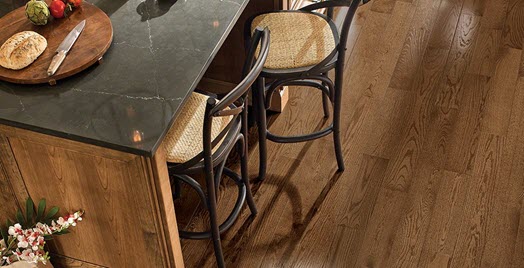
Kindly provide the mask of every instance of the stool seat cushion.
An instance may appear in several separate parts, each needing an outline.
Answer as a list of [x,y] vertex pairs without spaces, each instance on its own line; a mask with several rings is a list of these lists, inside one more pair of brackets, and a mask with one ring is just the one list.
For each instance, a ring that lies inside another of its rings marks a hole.
[[[198,155],[203,151],[203,127],[207,100],[211,97],[198,93],[194,92],[188,99],[167,135],[164,142],[164,148],[166,152],[166,158],[168,162],[175,163],[184,163]],[[217,117],[213,118],[212,129],[212,141],[224,130],[231,121],[234,116],[226,116],[222,117]],[[223,141],[223,138],[213,149],[213,153],[219,148]]]
[[262,14],[254,18],[251,27],[252,32],[258,27],[268,27],[271,36],[270,43],[269,54],[264,67],[268,69],[289,69],[316,65],[326,58],[336,47],[335,33],[327,19],[319,15],[309,12],[278,12]]

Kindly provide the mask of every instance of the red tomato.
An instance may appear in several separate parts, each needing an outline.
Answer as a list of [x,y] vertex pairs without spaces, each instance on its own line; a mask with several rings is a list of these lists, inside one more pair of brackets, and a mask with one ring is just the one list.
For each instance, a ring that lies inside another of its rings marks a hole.
[[67,0],[68,3],[77,8],[78,6],[79,8],[82,4],[82,0]]
[[59,0],[53,0],[50,5],[49,7],[51,15],[55,18],[60,19],[58,18],[63,18],[65,15],[66,5],[63,1]]

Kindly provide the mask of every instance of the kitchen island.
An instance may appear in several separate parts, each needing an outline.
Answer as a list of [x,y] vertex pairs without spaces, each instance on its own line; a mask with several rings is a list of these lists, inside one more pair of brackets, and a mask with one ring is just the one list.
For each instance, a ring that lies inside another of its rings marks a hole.
[[[48,203],[62,208],[62,212],[85,209],[85,220],[69,235],[51,243],[52,259],[56,267],[183,267],[183,262],[169,178],[161,142],[183,106],[185,99],[193,91],[246,6],[249,0],[89,0],[109,15],[113,24],[114,36],[113,42],[102,63],[68,79],[58,81],[57,86],[41,85],[16,85],[0,81],[0,220],[11,217],[29,195],[34,201],[45,197]],[[10,0],[0,2],[0,17],[23,5],[26,1]]]

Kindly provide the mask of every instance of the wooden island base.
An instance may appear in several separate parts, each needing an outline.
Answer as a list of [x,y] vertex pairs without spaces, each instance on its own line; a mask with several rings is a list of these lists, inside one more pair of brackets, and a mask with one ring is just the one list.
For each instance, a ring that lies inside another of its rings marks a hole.
[[80,209],[85,209],[84,219],[68,236],[60,237],[50,244],[51,251],[65,257],[53,258],[56,267],[184,267],[183,263],[170,184],[163,150],[158,150],[158,154],[151,158],[131,154],[50,136],[8,126],[0,125],[0,205],[0,218],[12,217],[17,209],[22,206],[29,195],[34,200],[45,198],[48,204],[61,207],[60,214]]

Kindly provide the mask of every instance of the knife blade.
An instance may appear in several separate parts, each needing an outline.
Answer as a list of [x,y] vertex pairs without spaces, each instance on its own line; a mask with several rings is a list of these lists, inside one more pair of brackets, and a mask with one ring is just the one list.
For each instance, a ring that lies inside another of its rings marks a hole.
[[47,72],[48,76],[54,75],[58,69],[65,59],[68,53],[84,29],[86,24],[86,20],[83,20],[69,33],[56,50],[56,54],[53,58]]

